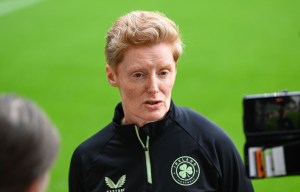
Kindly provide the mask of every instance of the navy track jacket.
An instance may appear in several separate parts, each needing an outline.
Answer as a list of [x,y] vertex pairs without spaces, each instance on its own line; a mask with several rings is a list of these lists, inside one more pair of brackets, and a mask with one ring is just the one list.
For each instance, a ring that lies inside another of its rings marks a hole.
[[196,112],[190,109],[176,106],[171,102],[170,109],[165,118],[159,121],[150,123],[138,129],[135,125],[121,125],[120,122],[124,115],[121,103],[116,108],[113,121],[93,136],[81,144],[75,151],[72,157],[69,176],[69,191],[72,192],[216,192],[252,192],[253,188],[251,182],[246,176],[243,163],[237,150],[231,140],[226,133],[215,124]]

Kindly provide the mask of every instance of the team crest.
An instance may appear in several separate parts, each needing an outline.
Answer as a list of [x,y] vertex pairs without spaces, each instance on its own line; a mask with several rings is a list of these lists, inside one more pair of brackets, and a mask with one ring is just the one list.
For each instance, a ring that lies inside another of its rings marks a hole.
[[198,162],[192,158],[188,156],[183,156],[178,158],[173,162],[173,163],[171,167],[171,175],[175,182],[183,186],[188,186],[194,184],[198,179],[200,175],[200,168]]
[[110,189],[105,192],[124,192],[125,190],[125,188],[122,188],[126,181],[126,175],[123,175],[118,181],[116,184],[109,178],[107,177],[105,177],[105,182],[106,184]]

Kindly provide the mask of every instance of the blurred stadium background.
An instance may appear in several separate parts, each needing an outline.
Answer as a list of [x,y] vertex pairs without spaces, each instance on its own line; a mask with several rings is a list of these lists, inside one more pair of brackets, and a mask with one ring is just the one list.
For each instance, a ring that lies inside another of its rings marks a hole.
[[[186,50],[179,62],[177,80],[172,97],[176,104],[193,108],[217,123],[230,135],[242,155],[245,140],[242,124],[242,97],[247,94],[276,92],[285,89],[292,91],[300,91],[300,1],[292,0],[255,0],[251,1],[237,0],[226,1],[222,0],[201,1],[197,0],[183,1],[136,0],[126,1],[43,0],[0,0],[0,93],[15,93],[35,100],[49,115],[58,128],[62,139],[60,154],[52,170],[51,182],[48,191],[53,192],[67,191],[68,172],[71,155],[76,146],[111,121],[114,108],[119,99],[118,91],[108,85],[105,75],[104,45],[106,32],[115,19],[127,12],[138,9],[161,11],[174,20],[180,27]],[[257,180],[253,180],[255,191],[290,192],[300,191],[299,176]]]

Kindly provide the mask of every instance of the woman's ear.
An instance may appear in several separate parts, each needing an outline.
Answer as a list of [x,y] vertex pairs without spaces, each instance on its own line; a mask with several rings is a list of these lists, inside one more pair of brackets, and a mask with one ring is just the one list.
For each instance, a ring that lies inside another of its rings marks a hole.
[[117,87],[118,87],[118,82],[116,74],[114,68],[113,70],[111,66],[107,64],[106,67],[106,72],[108,81],[112,86]]

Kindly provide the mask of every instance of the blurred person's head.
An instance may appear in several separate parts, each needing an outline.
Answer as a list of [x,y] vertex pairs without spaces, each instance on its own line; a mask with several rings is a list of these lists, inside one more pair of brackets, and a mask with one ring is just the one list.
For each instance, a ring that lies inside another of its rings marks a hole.
[[28,100],[14,95],[7,94],[5,95],[0,95],[0,191],[7,192],[41,192],[45,191],[48,183],[49,170],[57,155],[59,144],[59,137],[57,131],[44,112],[36,105],[32,102]]
[[170,107],[172,90],[175,82],[177,69],[177,62],[182,52],[183,47],[178,28],[174,22],[161,13],[157,12],[143,11],[133,11],[119,18],[114,24],[107,34],[105,51],[107,64],[106,71],[108,80],[111,85],[119,88],[124,114],[121,124],[135,124],[139,126],[143,126],[147,123],[162,119],[168,111]]

